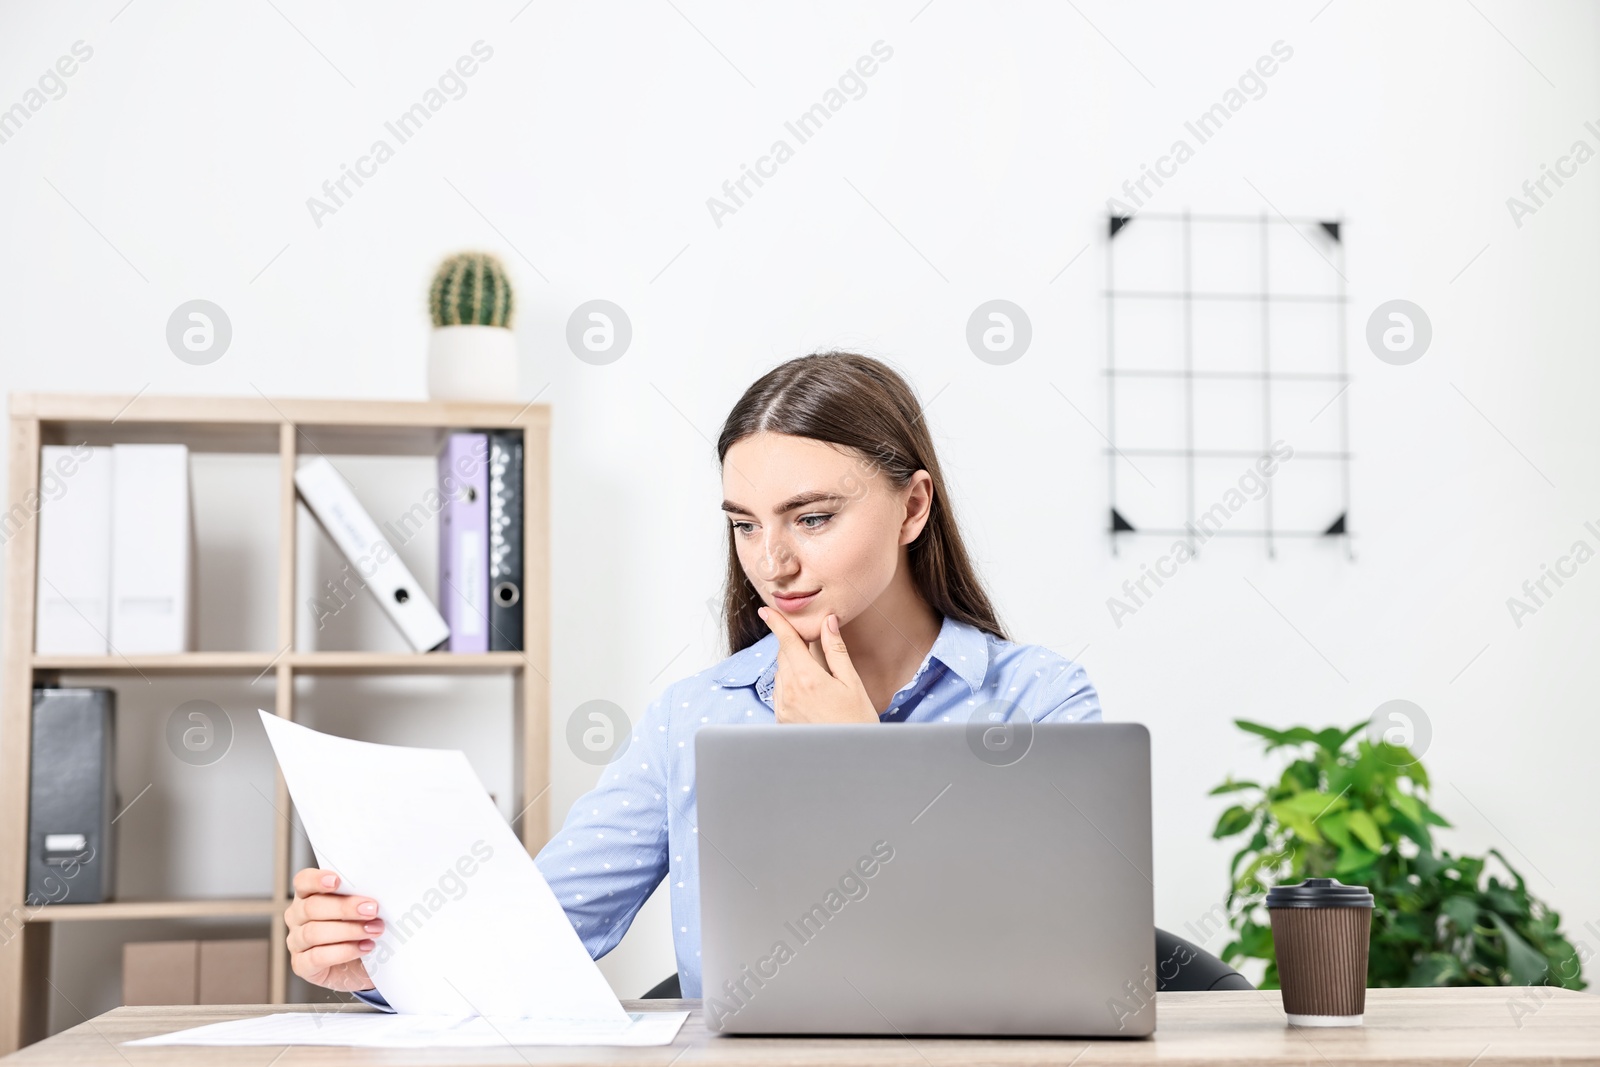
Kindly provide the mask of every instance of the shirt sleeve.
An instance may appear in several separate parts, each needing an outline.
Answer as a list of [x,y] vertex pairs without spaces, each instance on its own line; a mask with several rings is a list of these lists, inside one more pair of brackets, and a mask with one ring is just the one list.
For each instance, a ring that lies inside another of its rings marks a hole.
[[576,801],[561,828],[534,859],[592,958],[597,959],[609,952],[623,937],[635,916],[668,871],[668,794],[669,716],[673,687],[669,686],[648,708],[625,742],[604,768],[596,785]]
[[361,991],[354,991],[353,995],[362,1001],[379,1009],[384,1012],[395,1013],[395,1009],[391,1007],[377,989]]
[[1076,662],[1063,659],[1051,678],[1047,680],[1036,706],[1038,712],[1034,717],[1035,722],[1102,722],[1099,697],[1084,668]]

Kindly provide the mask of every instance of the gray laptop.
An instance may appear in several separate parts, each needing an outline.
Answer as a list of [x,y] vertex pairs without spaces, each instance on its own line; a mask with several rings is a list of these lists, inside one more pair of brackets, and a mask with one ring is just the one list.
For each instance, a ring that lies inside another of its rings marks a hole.
[[724,1033],[930,1034],[1142,1037],[1156,1028],[1149,734],[1138,724],[973,724],[706,726],[695,733],[705,1021],[709,1029]]

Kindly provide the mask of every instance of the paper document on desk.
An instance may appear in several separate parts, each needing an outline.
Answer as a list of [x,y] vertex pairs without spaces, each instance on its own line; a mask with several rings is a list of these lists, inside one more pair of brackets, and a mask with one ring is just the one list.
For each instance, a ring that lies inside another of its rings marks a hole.
[[493,803],[462,751],[389,746],[329,736],[262,711],[262,720],[319,865],[341,874],[339,892],[374,897],[386,927],[363,962],[378,991],[398,1013],[435,1016],[483,1015],[626,1027],[630,1020],[534,862]]
[[588,1025],[515,1018],[477,1016],[460,1018],[361,1012],[314,1012],[274,1013],[258,1017],[214,1023],[169,1034],[121,1042],[125,1045],[256,1046],[319,1045],[384,1048],[474,1047],[556,1045],[657,1046],[672,1044],[689,1012],[632,1012],[627,1026],[620,1030],[607,1023]]

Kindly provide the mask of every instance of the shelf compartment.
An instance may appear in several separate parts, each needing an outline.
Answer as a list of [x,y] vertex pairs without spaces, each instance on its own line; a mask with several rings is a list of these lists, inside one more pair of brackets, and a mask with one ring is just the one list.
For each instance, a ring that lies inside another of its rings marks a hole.
[[13,418],[38,419],[43,443],[107,444],[116,442],[179,441],[197,451],[273,453],[281,449],[280,426],[294,425],[300,452],[387,455],[434,455],[451,427],[527,429],[548,426],[550,413],[548,404],[438,401],[340,401],[252,396],[198,398],[144,395],[59,395],[18,393],[11,396],[10,411]]
[[109,674],[155,673],[207,675],[253,673],[269,670],[275,663],[274,655],[269,652],[189,652],[171,654],[120,656],[83,656],[36,654],[32,657],[32,667],[37,671],[79,672]]
[[297,673],[387,674],[400,672],[416,674],[493,673],[512,673],[521,671],[526,661],[523,652],[451,653],[397,653],[322,651],[298,653],[285,657]]
[[413,674],[514,673],[522,670],[527,659],[524,652],[494,652],[469,654],[341,651],[312,651],[276,655],[264,652],[196,652],[161,655],[91,656],[33,655],[33,670],[66,673],[124,674],[231,675],[266,673],[285,664],[299,673],[408,673]]
[[250,917],[270,918],[281,913],[288,903],[266,898],[254,899],[118,901],[94,904],[62,905],[44,905],[27,912],[26,921],[30,923],[76,921],[108,921],[183,918]]

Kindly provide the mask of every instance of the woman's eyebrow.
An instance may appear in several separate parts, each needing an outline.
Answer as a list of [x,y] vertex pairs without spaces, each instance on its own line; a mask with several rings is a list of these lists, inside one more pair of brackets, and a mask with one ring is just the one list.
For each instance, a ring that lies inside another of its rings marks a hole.
[[[775,510],[775,514],[781,514],[809,504],[825,501],[843,501],[847,499],[844,495],[825,491],[808,491],[796,495],[785,501]],[[755,513],[741,505],[724,499],[721,508],[724,512],[754,516]]]

